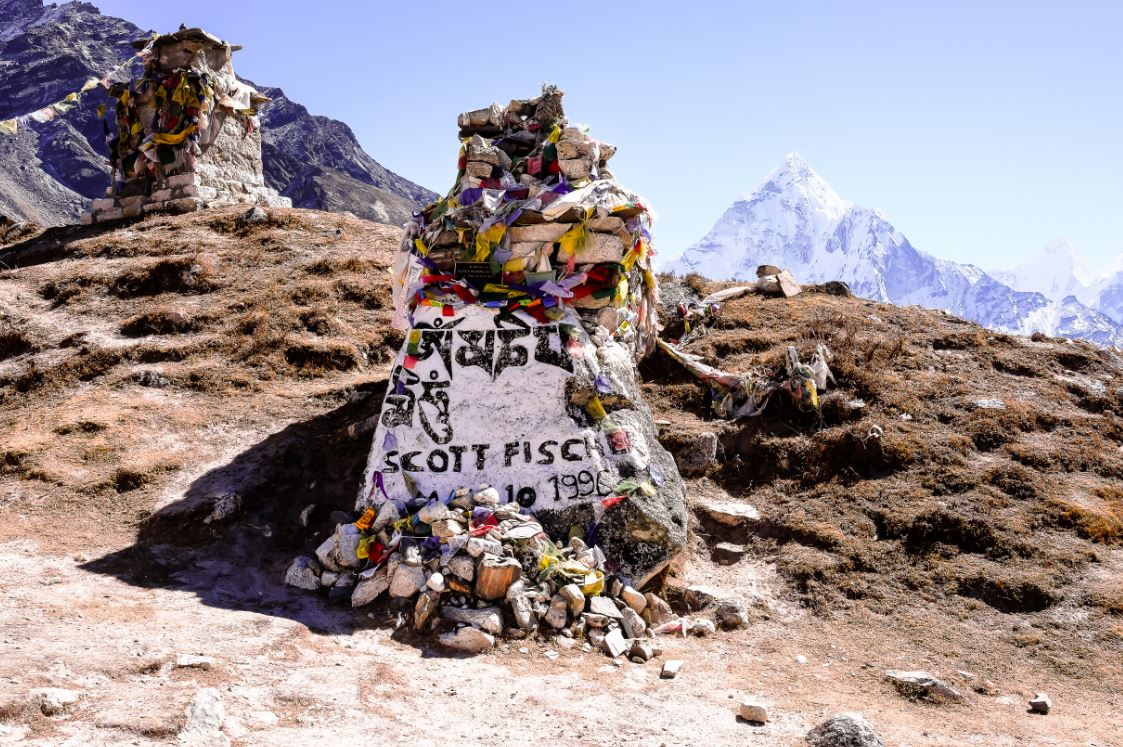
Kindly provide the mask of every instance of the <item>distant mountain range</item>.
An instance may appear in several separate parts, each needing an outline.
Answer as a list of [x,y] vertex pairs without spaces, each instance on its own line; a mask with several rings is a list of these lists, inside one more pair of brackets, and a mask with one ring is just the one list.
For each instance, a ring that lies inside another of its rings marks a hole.
[[943,309],[996,330],[1025,334],[1037,331],[1116,347],[1123,342],[1123,272],[1104,279],[1098,276],[1067,245],[1050,247],[1040,257],[1009,273],[988,273],[975,266],[940,259],[916,249],[882,212],[845,202],[799,155],[792,152],[755,192],[731,205],[706,235],[663,269],[681,273],[695,272],[714,279],[755,279],[756,266],[767,263],[790,268],[801,282],[846,281],[856,295],[883,302]]
[[[263,153],[266,182],[301,207],[350,212],[362,218],[395,225],[405,221],[416,206],[432,201],[438,195],[388,170],[363,151],[350,128],[342,122],[310,114],[304,106],[290,100],[279,87],[258,86],[275,100],[262,110]],[[135,52],[129,42],[149,33],[122,19],[102,15],[95,6],[80,1],[48,6],[40,0],[0,0],[0,119],[32,112],[78,89],[91,76],[99,77]],[[82,96],[80,107],[49,123],[22,125],[16,137],[0,135],[0,215],[47,225],[75,221],[90,198],[101,196],[109,181],[104,139],[96,108],[105,98],[96,89]]]

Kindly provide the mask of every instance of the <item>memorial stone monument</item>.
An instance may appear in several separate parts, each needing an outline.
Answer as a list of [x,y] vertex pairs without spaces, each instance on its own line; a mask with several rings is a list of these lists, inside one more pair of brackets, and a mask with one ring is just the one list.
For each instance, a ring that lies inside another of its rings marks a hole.
[[133,42],[143,52],[144,68],[141,78],[109,87],[112,109],[106,112],[106,134],[113,177],[105,198],[94,200],[81,222],[86,224],[131,217],[154,211],[189,212],[212,206],[241,203],[291,208],[291,201],[265,185],[262,164],[260,123],[255,111],[270,99],[236,77],[230,58],[240,47],[225,42],[196,27]]
[[685,489],[673,460],[658,442],[655,424],[639,393],[635,363],[655,347],[658,291],[651,267],[650,211],[644,200],[617,183],[606,164],[616,150],[566,123],[559,89],[547,86],[541,96],[459,115],[461,144],[456,182],[446,197],[424,208],[407,227],[392,274],[396,322],[407,334],[393,368],[356,507],[360,510],[396,501],[404,517],[411,502],[450,500],[458,489],[493,485],[503,502],[519,504],[557,541],[575,535],[602,548],[611,567],[638,585],[663,568],[686,542]]

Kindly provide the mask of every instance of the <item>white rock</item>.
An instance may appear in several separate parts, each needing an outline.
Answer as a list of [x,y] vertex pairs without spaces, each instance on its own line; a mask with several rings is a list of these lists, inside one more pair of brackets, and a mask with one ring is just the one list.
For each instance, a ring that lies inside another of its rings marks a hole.
[[320,584],[325,587],[331,587],[340,579],[341,574],[325,570],[320,576]]
[[229,739],[222,733],[221,728],[225,719],[225,709],[220,692],[214,688],[205,688],[198,691],[186,709],[186,720],[179,736],[179,743],[196,747],[214,747],[220,745],[229,745]]
[[445,591],[446,587],[444,576],[440,572],[435,572],[427,579],[426,586],[430,589],[439,593]]
[[1029,708],[1033,713],[1047,714],[1051,711],[1051,699],[1044,693],[1035,693],[1034,698],[1029,701]]
[[719,523],[731,526],[753,523],[760,519],[759,511],[751,505],[732,501],[714,500],[701,498],[694,503],[694,507],[705,513],[713,520]]
[[501,504],[501,496],[496,488],[489,486],[481,489],[473,495],[473,503],[478,506],[497,507]]
[[674,679],[680,672],[684,663],[682,660],[666,660],[659,676],[664,679]]
[[79,691],[67,689],[66,688],[37,688],[30,691],[31,700],[40,710],[43,714],[49,716],[61,714],[70,706],[78,702],[81,696]]
[[176,660],[176,667],[181,668],[195,668],[205,670],[210,670],[216,665],[216,659],[210,656],[206,656],[187,654],[179,654]]
[[610,598],[602,596],[593,596],[588,598],[588,609],[590,613],[604,616],[615,619],[622,619],[622,613],[613,602]]
[[320,587],[320,580],[316,575],[311,564],[311,559],[304,556],[297,556],[286,572],[285,579],[285,584],[299,588],[314,591]]
[[396,505],[393,501],[385,501],[379,508],[374,521],[371,526],[371,531],[376,534],[391,523],[400,519],[401,515]]
[[438,639],[440,644],[450,649],[467,653],[480,653],[492,648],[495,643],[494,637],[472,626],[465,626],[455,631],[443,634]]
[[622,633],[619,629],[614,629],[605,634],[602,646],[607,654],[613,658],[617,657],[627,651],[629,646]]
[[742,702],[740,706],[739,713],[740,717],[746,721],[757,723],[767,723],[769,720],[767,705],[763,700],[756,696],[748,696]]
[[692,634],[701,637],[706,637],[716,632],[716,627],[713,622],[707,619],[702,619],[698,620],[695,620],[690,630]]

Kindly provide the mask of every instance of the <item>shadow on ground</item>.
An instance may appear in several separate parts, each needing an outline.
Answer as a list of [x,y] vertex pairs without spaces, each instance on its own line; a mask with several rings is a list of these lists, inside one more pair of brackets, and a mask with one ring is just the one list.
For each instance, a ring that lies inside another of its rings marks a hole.
[[333,605],[326,598],[285,586],[282,578],[294,555],[312,552],[334,527],[332,511],[352,511],[373,434],[352,438],[347,427],[377,414],[386,385],[384,380],[359,387],[358,392],[365,395],[315,418],[289,425],[238,455],[226,465],[212,469],[194,481],[181,499],[144,520],[134,545],[83,564],[82,569],[115,577],[135,586],[191,592],[209,606],[277,616],[299,621],[315,632],[334,635],[388,622],[394,615],[386,611],[384,621],[351,611],[349,604]]

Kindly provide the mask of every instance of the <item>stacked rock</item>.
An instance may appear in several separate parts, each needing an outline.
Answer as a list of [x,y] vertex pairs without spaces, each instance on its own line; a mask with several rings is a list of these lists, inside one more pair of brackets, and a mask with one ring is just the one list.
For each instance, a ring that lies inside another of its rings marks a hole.
[[539,97],[461,114],[458,119],[461,141],[457,180],[447,196],[426,208],[407,227],[393,275],[399,326],[405,329],[407,312],[421,306],[462,308],[467,303],[511,311],[521,310],[544,322],[566,304],[628,346],[638,359],[653,351],[657,329],[657,286],[651,271],[650,213],[642,198],[618,184],[606,166],[616,148],[590,138],[585,131],[568,125],[561,104],[563,91],[548,86]]
[[581,640],[615,658],[625,653],[635,661],[646,661],[659,654],[659,646],[653,641],[655,628],[682,629],[667,603],[652,593],[642,594],[617,576],[606,573],[604,552],[574,535],[562,547],[549,540],[541,525],[515,503],[503,504],[496,488],[482,485],[478,490],[459,489],[449,502],[414,500],[401,509],[392,501],[367,510],[355,523],[339,524],[334,533],[317,548],[314,557],[298,557],[288,569],[287,583],[310,590],[328,588],[330,597],[362,608],[385,594],[393,600],[411,600],[413,627],[418,630],[444,629],[439,642],[452,649],[479,652],[493,647],[497,636],[519,639],[534,634],[550,634],[576,643]]
[[154,212],[190,212],[214,205],[246,203],[289,208],[292,202],[264,184],[260,131],[255,109],[271,100],[237,78],[230,59],[237,48],[200,29],[182,29],[174,33],[133,42],[145,55],[144,73],[138,80],[113,84],[108,90],[114,106],[105,128],[113,179],[104,198],[94,200],[88,213],[81,216],[84,224],[108,221]]

